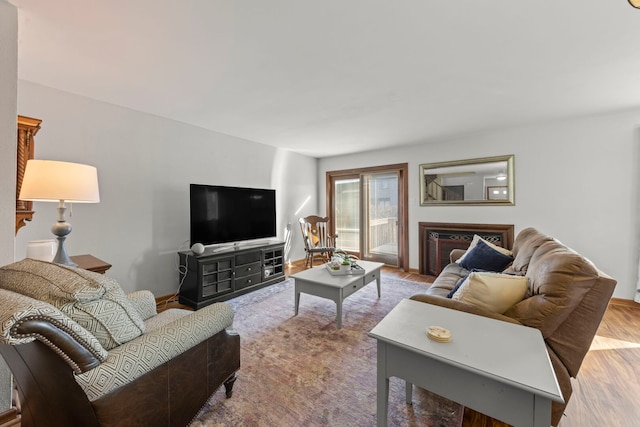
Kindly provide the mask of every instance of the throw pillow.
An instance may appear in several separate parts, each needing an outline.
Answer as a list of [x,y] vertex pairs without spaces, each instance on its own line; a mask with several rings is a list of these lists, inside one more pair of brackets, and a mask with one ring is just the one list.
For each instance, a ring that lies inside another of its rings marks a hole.
[[466,302],[496,313],[502,314],[514,305],[523,299],[528,289],[528,278],[524,276],[516,276],[497,273],[485,272],[471,272],[453,296],[452,299]]
[[502,247],[494,244],[490,242],[478,235],[474,233],[474,236],[470,245],[462,256],[454,262],[459,264],[472,249],[476,246],[479,241],[483,241],[487,245],[497,251],[505,255],[510,256],[514,256],[511,250]]
[[146,332],[144,321],[115,280],[104,275],[85,270],[48,262],[30,259],[26,259],[0,268],[0,288],[10,290],[53,305],[95,336],[103,347],[108,350],[118,346]]
[[460,266],[468,270],[475,270],[473,269],[497,272],[501,271],[513,261],[513,257],[504,254],[490,246],[483,240],[479,240],[475,246],[467,253],[465,253],[464,259],[459,264]]
[[465,280],[466,280],[470,273],[475,272],[485,272],[485,270],[472,270],[467,274],[461,277],[456,283],[456,284],[447,295],[446,297],[448,298],[452,298],[453,296],[457,291]]
[[456,284],[449,292],[446,297],[448,298],[452,298],[453,296],[458,290],[464,281],[467,279],[468,275],[468,274],[459,279],[456,283]]

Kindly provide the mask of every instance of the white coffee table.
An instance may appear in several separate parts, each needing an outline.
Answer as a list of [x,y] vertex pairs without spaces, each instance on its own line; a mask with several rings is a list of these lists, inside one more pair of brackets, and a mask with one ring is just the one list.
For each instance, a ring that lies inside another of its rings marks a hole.
[[297,315],[299,310],[300,293],[305,293],[332,300],[336,303],[337,309],[336,323],[339,330],[342,325],[342,304],[345,299],[352,294],[374,280],[376,280],[377,284],[378,297],[380,297],[381,287],[380,270],[384,263],[364,261],[358,261],[357,264],[364,268],[364,274],[358,274],[339,276],[334,276],[328,271],[324,265],[305,270],[290,276],[295,279],[295,315]]
[[[549,427],[551,419],[551,401],[563,402],[563,398],[540,331],[536,329],[406,299],[399,303],[368,335],[377,340],[377,426],[386,426],[390,377],[397,377],[406,380],[406,401],[411,404],[413,384],[512,425],[539,427]],[[446,344],[427,339],[426,330],[430,326],[442,326],[452,333],[452,340]]]

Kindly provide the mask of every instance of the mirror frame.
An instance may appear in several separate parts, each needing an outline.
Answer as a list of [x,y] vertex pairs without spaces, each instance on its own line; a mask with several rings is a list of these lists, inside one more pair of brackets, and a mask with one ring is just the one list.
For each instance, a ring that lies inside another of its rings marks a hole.
[[[420,191],[420,206],[461,205],[472,205],[511,206],[515,205],[515,172],[514,167],[515,159],[515,155],[506,155],[490,157],[462,160],[422,164],[419,165]],[[488,163],[502,162],[506,162],[507,168],[506,167],[507,179],[505,183],[507,187],[507,198],[499,200],[476,199],[474,200],[426,200],[426,183],[424,178],[426,173],[431,169],[460,166],[470,166]]]

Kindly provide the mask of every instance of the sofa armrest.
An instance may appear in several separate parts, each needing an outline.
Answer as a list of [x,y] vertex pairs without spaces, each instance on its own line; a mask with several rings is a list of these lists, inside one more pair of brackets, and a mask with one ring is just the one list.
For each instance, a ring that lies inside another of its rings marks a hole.
[[75,373],[79,374],[97,366],[107,358],[107,351],[103,348],[95,337],[85,329],[52,305],[8,290],[0,289],[0,342],[9,345],[19,345],[38,340],[50,348],[68,363]]
[[452,263],[456,262],[456,261],[463,256],[466,251],[465,249],[452,249],[449,255],[450,261]]
[[156,302],[153,293],[147,290],[140,290],[127,294],[127,297],[134,307],[140,314],[143,320],[146,320],[156,315],[157,315]]
[[425,294],[416,294],[409,299],[413,300],[452,309],[499,320],[516,324],[522,324],[514,319],[500,314],[483,309],[472,304],[457,300],[455,300],[438,296]]
[[215,303],[194,312],[183,313],[175,319],[109,351],[107,360],[94,369],[76,377],[77,381],[84,390],[90,400],[94,400],[107,393],[134,380],[188,350],[219,332],[232,326],[234,314],[230,306],[226,303]]

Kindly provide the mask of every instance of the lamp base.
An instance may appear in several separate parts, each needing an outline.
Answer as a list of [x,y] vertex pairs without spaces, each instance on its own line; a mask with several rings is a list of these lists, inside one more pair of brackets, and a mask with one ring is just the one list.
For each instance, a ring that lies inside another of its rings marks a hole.
[[52,262],[56,263],[70,266],[77,267],[77,264],[72,261],[69,257],[66,251],[64,244],[66,237],[71,231],[71,225],[67,222],[63,220],[58,220],[58,222],[52,226],[51,230],[53,234],[57,236],[56,238],[58,241],[58,246],[57,251]]
[[64,246],[64,240],[66,239],[66,235],[65,237],[57,237],[58,243],[58,248],[55,256],[52,262],[73,267],[79,266],[71,260],[68,255]]

